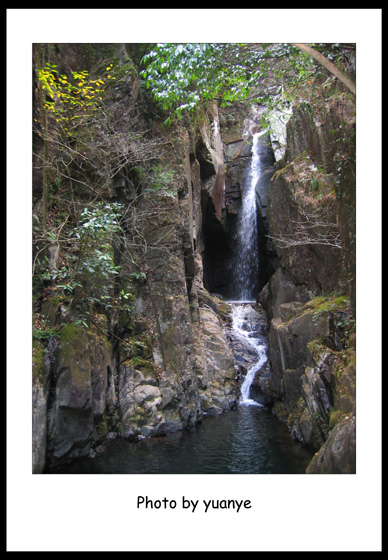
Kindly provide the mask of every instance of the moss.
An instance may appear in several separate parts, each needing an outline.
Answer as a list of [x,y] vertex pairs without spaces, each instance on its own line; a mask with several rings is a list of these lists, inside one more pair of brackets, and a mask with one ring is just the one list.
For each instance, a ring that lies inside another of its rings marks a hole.
[[54,324],[57,316],[59,307],[63,301],[63,297],[59,295],[54,295],[56,296],[51,295],[43,300],[42,307],[40,315],[43,320],[47,321],[48,324]]
[[322,339],[315,339],[307,343],[307,348],[310,354],[314,357],[314,356],[318,356],[328,348]]
[[155,366],[154,362],[150,360],[146,360],[141,358],[136,357],[131,359],[130,359],[126,362],[130,364],[131,364],[136,370],[155,376],[156,379],[157,377],[155,370]]
[[44,361],[45,355],[45,349],[41,342],[33,339],[32,352],[32,371],[33,383],[41,384],[44,382],[45,374],[45,365]]
[[339,355],[339,364],[335,373],[338,379],[346,373],[346,376],[351,375],[354,370],[355,372],[356,362],[356,355],[354,349],[350,347],[350,349],[342,351]]
[[147,333],[146,333],[138,337],[132,339],[130,344],[131,348],[131,353],[133,358],[141,358],[145,360],[150,360],[153,356],[152,345],[152,341],[151,336]]
[[107,420],[104,418],[96,424],[95,429],[95,437],[97,440],[104,439],[106,436],[108,432],[108,427]]
[[345,418],[347,414],[342,410],[333,410],[330,415],[329,420],[329,429],[332,430],[339,422]]
[[61,333],[60,338],[61,343],[65,343],[71,341],[75,338],[76,338],[77,334],[81,329],[81,328],[73,324],[68,324],[62,329]]
[[139,428],[147,424],[147,416],[144,411],[139,411],[127,418],[126,424],[134,425],[138,427]]
[[72,324],[68,324],[61,330],[60,341],[60,359],[63,364],[71,368],[72,379],[78,386],[82,387],[85,383],[89,383],[90,371],[90,364],[88,348],[89,346],[89,339],[87,331],[82,327]]
[[336,311],[348,309],[350,302],[348,297],[344,295],[339,296],[321,296],[314,298],[306,303],[302,308],[301,312],[313,310],[317,314],[332,311]]
[[305,303],[306,304],[302,307],[301,312],[313,310],[317,310],[323,306],[327,303],[327,298],[323,296],[321,296],[312,299]]

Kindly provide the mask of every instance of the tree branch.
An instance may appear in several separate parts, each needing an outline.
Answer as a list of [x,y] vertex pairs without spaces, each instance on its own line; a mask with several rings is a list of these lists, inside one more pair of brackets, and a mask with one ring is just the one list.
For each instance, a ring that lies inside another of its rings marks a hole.
[[353,81],[344,74],[330,61],[326,57],[316,50],[308,45],[303,43],[291,43],[296,47],[305,52],[310,56],[316,60],[326,68],[330,72],[341,81],[345,84],[348,89],[354,94],[356,94],[356,87]]

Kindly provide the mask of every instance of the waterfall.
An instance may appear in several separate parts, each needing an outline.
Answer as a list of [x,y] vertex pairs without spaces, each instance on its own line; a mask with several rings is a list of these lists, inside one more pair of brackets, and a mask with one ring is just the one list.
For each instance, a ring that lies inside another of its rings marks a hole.
[[259,141],[260,133],[255,133],[253,137],[252,154],[250,170],[249,174],[242,189],[242,206],[239,215],[239,219],[237,229],[235,270],[236,274],[235,282],[236,290],[236,300],[241,301],[256,301],[257,292],[258,266],[257,227],[256,186],[261,170],[261,165],[259,153]]
[[254,133],[253,138],[251,163],[249,173],[245,182],[242,187],[242,204],[237,225],[235,265],[235,298],[232,302],[232,325],[230,336],[237,365],[245,374],[241,387],[241,399],[240,404],[247,405],[264,406],[250,398],[250,389],[256,374],[267,361],[266,342],[261,333],[261,327],[262,319],[259,312],[249,304],[256,302],[257,296],[259,261],[258,263],[258,244],[256,193],[256,185],[261,173],[261,164],[259,152],[259,139],[262,133]]

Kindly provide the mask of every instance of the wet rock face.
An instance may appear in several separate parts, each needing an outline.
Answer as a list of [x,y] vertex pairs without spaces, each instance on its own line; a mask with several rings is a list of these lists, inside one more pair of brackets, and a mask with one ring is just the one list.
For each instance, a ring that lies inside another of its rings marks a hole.
[[[202,181],[201,197],[202,201],[202,234],[204,249],[202,255],[204,266],[204,286],[212,293],[218,294],[227,299],[234,299],[235,293],[234,278],[239,251],[238,246],[238,221],[241,211],[243,191],[250,180],[252,155],[253,131],[257,132],[257,125],[248,127],[250,121],[248,117],[241,123],[239,133],[230,134],[226,126],[221,127],[221,140],[225,137],[223,151],[219,150],[213,154],[213,181]],[[274,171],[274,154],[269,137],[263,134],[258,143],[261,169],[255,185],[257,217],[257,258],[260,263],[259,271],[253,280],[258,283],[257,292],[265,285],[278,264],[277,255],[273,245],[268,236],[267,213],[269,183]],[[201,165],[205,172],[210,170],[208,157],[204,158],[202,149],[200,157]],[[225,173],[221,176],[217,169],[225,168]],[[223,182],[221,195],[218,178]],[[210,143],[202,141],[202,147]]]

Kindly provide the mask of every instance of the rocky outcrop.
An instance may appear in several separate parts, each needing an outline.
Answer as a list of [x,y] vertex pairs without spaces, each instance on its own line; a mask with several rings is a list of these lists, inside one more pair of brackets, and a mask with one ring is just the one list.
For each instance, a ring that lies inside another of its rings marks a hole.
[[50,464],[54,465],[66,460],[87,455],[91,452],[92,446],[104,440],[108,432],[108,427],[115,408],[115,395],[112,375],[111,352],[110,345],[104,336],[72,325],[67,325],[61,332],[52,369],[51,393],[48,401],[47,456]]
[[[47,342],[35,340],[33,352],[33,435],[33,473],[43,472],[48,463],[53,466],[77,457],[90,454],[96,446],[105,440],[109,432],[115,426],[115,389],[113,375],[111,346],[105,335],[94,329],[86,330],[79,326],[70,324],[65,326],[56,335],[52,335]],[[106,328],[106,319],[101,317],[101,326]]]
[[281,305],[283,316],[272,320],[270,332],[270,354],[273,373],[272,381],[281,398],[282,405],[277,405],[276,409],[286,420],[290,431],[294,438],[305,444],[313,451],[317,451],[327,439],[334,421],[344,415],[354,413],[355,385],[355,369],[349,365],[354,355],[354,349],[345,340],[344,332],[351,329],[351,323],[348,300],[344,298],[331,299],[316,298],[303,305],[299,303]]
[[350,415],[337,424],[330,433],[328,438],[318,453],[316,453],[306,470],[307,474],[354,474],[356,471],[356,421],[354,415]]
[[224,412],[233,408],[237,405],[238,395],[238,388],[235,383],[234,357],[229,347],[223,328],[223,324],[219,315],[208,305],[203,302],[199,305],[198,322],[195,332],[195,342],[197,361],[197,377],[202,411],[206,414],[214,414]]
[[169,394],[166,389],[161,388],[154,373],[142,371],[136,368],[130,363],[122,363],[119,369],[119,384],[120,436],[124,438],[146,437],[163,434],[166,430],[166,421],[161,409],[168,404],[168,398]]
[[352,174],[354,163],[354,101],[346,94],[336,93],[327,104],[319,101],[295,106],[287,127],[287,142],[284,156],[277,163],[270,183],[267,214],[270,233],[278,254],[280,265],[260,294],[260,299],[270,319],[269,348],[272,371],[271,386],[277,399],[273,411],[286,422],[293,437],[307,446],[316,454],[306,472],[313,473],[354,473],[356,468],[355,455],[355,300],[354,282],[355,260],[354,244],[355,224],[355,178]]
[[32,390],[32,470],[33,474],[42,472],[45,466],[46,460],[47,436],[47,411],[50,370],[51,366],[50,361],[52,354],[41,342],[35,340],[33,344],[32,365],[33,363]]
[[300,290],[304,289],[310,297],[332,291],[349,294],[354,311],[355,253],[355,176],[354,172],[355,156],[355,124],[354,101],[344,94],[336,94],[328,104],[321,102],[300,104],[294,107],[292,115],[287,124],[287,142],[285,156],[276,163],[275,170],[269,189],[267,217],[271,236],[276,246],[284,276]]

